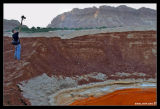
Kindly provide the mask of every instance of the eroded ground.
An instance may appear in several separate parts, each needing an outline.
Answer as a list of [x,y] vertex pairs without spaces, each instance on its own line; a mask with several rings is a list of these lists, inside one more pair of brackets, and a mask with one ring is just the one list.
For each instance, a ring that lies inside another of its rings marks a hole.
[[[4,37],[3,42],[3,58],[4,62],[3,66],[4,72],[4,86],[3,99],[4,97],[3,105],[31,105],[36,104],[40,101],[44,101],[41,105],[51,104],[44,99],[40,99],[37,101],[33,100],[34,98],[30,98],[29,94],[34,93],[34,91],[42,88],[46,85],[49,80],[52,83],[46,89],[53,86],[57,87],[55,91],[54,87],[53,90],[47,93],[45,89],[39,94],[35,95],[35,98],[37,98],[44,92],[49,96],[53,94],[62,89],[65,89],[91,83],[107,81],[108,80],[113,80],[115,81],[120,79],[123,80],[125,79],[134,80],[140,79],[145,80],[152,79],[156,79],[156,72],[157,46],[156,31],[132,31],[130,32],[124,32],[102,33],[90,35],[81,36],[69,39],[61,39],[58,37],[43,37],[21,38],[21,47],[22,45],[21,59],[20,61],[14,60],[14,46],[10,44],[12,39],[9,37]],[[48,80],[44,79],[44,83],[42,86],[38,83],[42,83],[36,79],[33,78],[41,78],[42,75]],[[32,85],[36,86],[34,83],[37,83],[37,88],[37,89],[30,88]],[[30,83],[31,79],[36,80],[36,82]],[[56,84],[52,81],[56,81],[60,84]],[[66,85],[64,81],[72,81],[66,83]],[[22,85],[21,89],[19,84],[23,84]],[[52,80],[53,76],[55,78]],[[64,79],[67,77],[69,79]],[[28,89],[33,89],[32,91]]]

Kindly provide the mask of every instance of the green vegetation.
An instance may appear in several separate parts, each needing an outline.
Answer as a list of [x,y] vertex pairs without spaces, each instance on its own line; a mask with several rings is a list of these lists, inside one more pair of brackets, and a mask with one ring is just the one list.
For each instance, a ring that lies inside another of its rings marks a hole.
[[[66,28],[68,27],[60,28],[48,28],[34,27],[30,28],[26,27],[22,27],[21,30],[21,32],[31,33],[44,32],[54,31],[59,30],[82,30],[95,29],[103,29],[108,27],[103,26],[103,27],[89,28]],[[14,29],[18,30],[20,28],[18,27],[14,28]]]
[[101,26],[103,27],[96,27],[96,29],[103,29],[108,27],[105,26]]

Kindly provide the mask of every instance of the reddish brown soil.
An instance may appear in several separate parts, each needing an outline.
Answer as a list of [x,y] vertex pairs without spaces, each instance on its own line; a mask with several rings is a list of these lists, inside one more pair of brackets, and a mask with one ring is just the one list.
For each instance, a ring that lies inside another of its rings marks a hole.
[[[142,89],[136,88],[132,88],[130,89],[126,89],[118,90],[103,96],[95,98],[96,97],[90,97],[85,99],[79,100],[76,101],[69,105],[156,105],[156,88]],[[142,104],[139,104],[140,103]]]
[[[156,31],[136,31],[132,32],[125,32],[105,33],[92,35],[88,35],[74,38],[70,39],[61,39],[57,37],[47,38],[43,37],[35,38],[21,38],[21,45],[22,49],[21,54],[21,61],[14,60],[14,46],[10,44],[12,39],[8,37],[3,37],[3,52],[4,68],[3,66],[4,74],[4,90],[3,95],[4,93],[3,105],[29,105],[30,103],[22,97],[20,91],[16,85],[18,83],[22,81],[30,79],[44,73],[48,74],[49,76],[54,75],[73,76],[87,74],[93,72],[99,72],[103,73],[107,75],[109,79],[114,79],[137,78],[155,78],[156,74],[156,55],[152,53],[152,48],[156,49],[157,44],[153,44],[153,42],[156,42]],[[134,76],[130,77],[118,77],[110,76],[115,73],[118,72],[125,72],[129,73],[140,72],[147,74],[145,77]],[[129,43],[134,43],[138,41],[141,44],[134,44],[130,47]],[[127,38],[128,34],[133,35],[133,38]],[[85,82],[78,82],[81,84],[85,84]],[[147,60],[145,57],[147,54]],[[29,62],[28,64],[25,62]]]

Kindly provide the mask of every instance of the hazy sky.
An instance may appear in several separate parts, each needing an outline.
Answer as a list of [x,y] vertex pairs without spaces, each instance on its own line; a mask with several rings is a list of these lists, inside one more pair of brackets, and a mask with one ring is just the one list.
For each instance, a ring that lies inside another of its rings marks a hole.
[[27,25],[29,27],[35,26],[35,27],[39,26],[40,27],[46,27],[52,20],[52,19],[58,15],[63,13],[64,12],[70,11],[74,8],[79,8],[81,9],[95,6],[95,7],[99,8],[97,7],[104,5],[112,6],[116,7],[120,5],[125,5],[133,8],[138,9],[142,7],[144,7],[154,9],[156,10],[156,4],[150,3],[146,4],[146,3],[131,4],[127,4],[121,3],[122,4],[112,3],[108,3],[102,4],[98,3],[94,3],[86,4],[88,3],[75,4],[71,3],[73,4],[66,3],[66,4],[59,3],[61,4],[52,3],[46,4],[38,3],[40,4],[23,4],[17,3],[19,4],[13,3],[8,4],[10,3],[6,3],[2,6],[4,6],[4,19],[8,19],[9,20],[13,19],[21,21],[21,15],[27,16],[25,17],[28,19],[24,20],[23,24]]

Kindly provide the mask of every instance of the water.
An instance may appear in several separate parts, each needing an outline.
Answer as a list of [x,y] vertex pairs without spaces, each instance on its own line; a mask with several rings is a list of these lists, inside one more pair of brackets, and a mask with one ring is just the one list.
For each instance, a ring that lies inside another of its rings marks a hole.
[[150,83],[151,84],[145,83],[143,83],[139,85],[146,87],[147,86],[156,86],[156,84]]
[[99,89],[102,91],[107,91],[111,88],[108,86],[103,88]]
[[135,88],[132,86],[128,87],[118,87],[114,89],[120,89],[131,88]]

